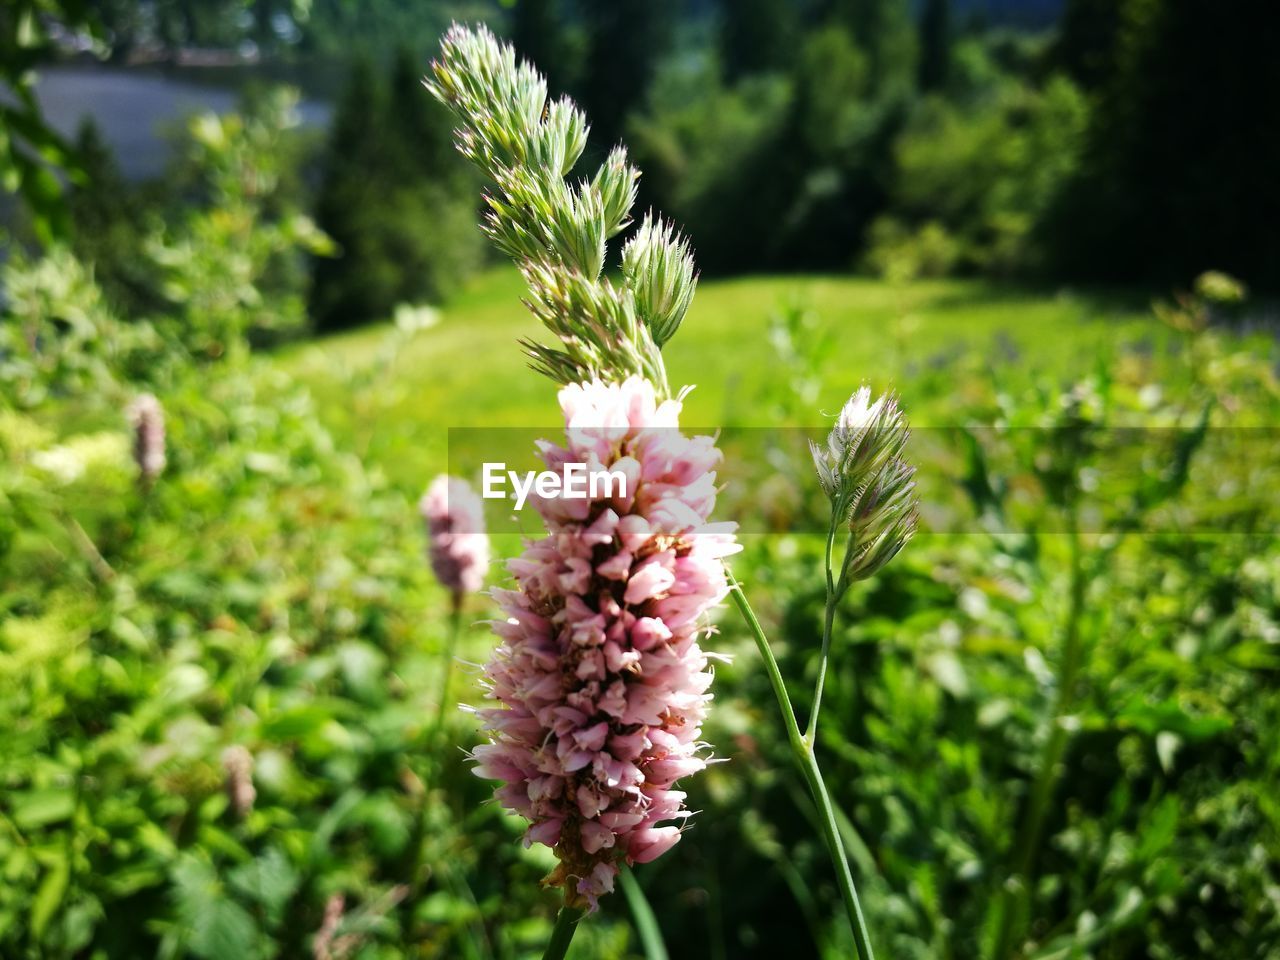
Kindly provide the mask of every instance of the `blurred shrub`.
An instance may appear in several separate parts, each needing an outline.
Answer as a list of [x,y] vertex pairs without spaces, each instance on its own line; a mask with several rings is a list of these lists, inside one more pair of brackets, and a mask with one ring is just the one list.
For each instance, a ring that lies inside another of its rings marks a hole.
[[296,92],[280,88],[247,104],[244,114],[204,114],[191,121],[187,163],[192,172],[195,201],[174,224],[160,228],[148,238],[145,249],[155,268],[154,285],[163,298],[163,321],[194,355],[209,359],[220,357],[247,336],[255,340],[275,339],[304,329],[307,254],[330,255],[333,243],[309,218],[277,192],[287,154],[281,145],[287,130],[296,124]]
[[109,308],[90,271],[64,247],[56,247],[46,256],[35,260],[17,250],[0,270],[3,310],[0,314],[0,380],[7,402],[19,407],[35,407],[54,397],[98,392],[109,398],[120,398],[127,380],[162,374],[168,346],[150,324],[122,324]]
[[869,237],[869,248],[866,255],[867,265],[879,275],[895,283],[905,282],[924,277],[940,277],[949,274],[961,257],[961,245],[939,222],[929,221],[913,231],[894,217],[882,217],[872,225]]
[[[873,228],[868,264],[883,271],[893,258],[889,251],[904,246],[904,237],[914,234],[918,248],[933,240],[934,265],[1001,275],[1043,270],[1046,256],[1044,241],[1033,232],[1078,165],[1088,113],[1085,99],[1069,80],[1055,75],[1039,91],[1003,79],[969,105],[934,98],[921,102],[896,144],[897,172],[888,221]],[[949,257],[938,258],[938,238],[950,234],[957,247]],[[937,224],[945,233],[923,234],[928,224]]]
[[421,90],[419,66],[403,51],[395,60],[388,83],[378,80],[367,60],[355,63],[334,119],[316,211],[319,224],[336,243],[336,256],[317,261],[308,305],[316,328],[327,331],[391,317],[398,304],[438,303],[457,290],[482,261],[483,238],[476,224],[475,184],[466,163],[453,149],[450,117]]

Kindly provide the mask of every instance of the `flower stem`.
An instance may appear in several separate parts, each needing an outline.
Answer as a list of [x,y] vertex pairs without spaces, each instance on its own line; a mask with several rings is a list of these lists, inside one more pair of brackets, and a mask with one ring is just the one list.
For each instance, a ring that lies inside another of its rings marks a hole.
[[836,521],[833,515],[825,546],[826,596],[823,636],[817,676],[809,721],[803,739],[811,750],[816,742],[818,720],[828,662],[828,658],[838,597],[832,566],[834,540],[836,532]]
[[445,648],[443,652],[441,668],[442,678],[435,727],[437,732],[443,727],[446,715],[450,684],[458,639],[461,631],[462,597],[461,593],[455,593],[452,598]]
[[669,956],[655,915],[637,880],[629,867],[624,864],[619,872],[619,881],[632,913],[635,927],[644,950],[646,960],[669,960]]
[[794,758],[804,776],[819,815],[821,830],[828,846],[860,960],[875,960],[860,902],[837,826],[833,806],[812,747],[801,734],[783,678],[766,636],[739,583],[731,572],[726,570],[731,587],[730,595],[751,632],[763,660],[781,712]]
[[583,917],[583,910],[565,905],[560,909],[551,938],[543,955],[543,960],[562,960],[566,955],[577,928],[578,922]]
[[829,658],[835,616],[839,603],[849,586],[848,575],[856,538],[851,533],[847,538],[840,572],[837,578],[832,566],[834,542],[839,525],[837,516],[833,514],[825,551],[826,581],[827,585],[823,637],[820,657],[810,717],[803,739],[812,752],[815,746],[818,728],[818,722]]

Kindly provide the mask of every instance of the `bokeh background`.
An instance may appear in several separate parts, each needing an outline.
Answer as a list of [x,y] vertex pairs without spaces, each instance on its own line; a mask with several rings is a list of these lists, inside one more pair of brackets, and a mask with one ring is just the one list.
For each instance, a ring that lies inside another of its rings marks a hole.
[[[515,340],[534,333],[514,270],[486,249],[477,227],[483,183],[452,150],[450,120],[418,83],[450,20],[485,21],[584,106],[593,127],[584,170],[620,140],[643,170],[640,207],[663,210],[689,234],[703,275],[696,303],[666,355],[672,384],[692,384],[685,423],[771,432],[735,449],[719,512],[749,530],[734,566],[766,624],[803,712],[822,621],[821,502],[802,441],[863,381],[898,391],[917,430],[926,529],[886,571],[849,593],[835,639],[819,746],[876,943],[885,958],[1280,958],[1280,546],[1277,542],[1280,234],[1280,19],[1266,0],[473,0],[5,0],[0,18],[0,722],[0,956],[7,958],[536,958],[557,904],[537,883],[549,866],[466,767],[476,723],[452,704],[477,701],[492,604],[471,596],[449,688],[449,600],[425,566],[417,496],[450,463],[449,428],[556,428],[552,385],[526,369]],[[589,920],[570,955],[579,959],[851,957],[837,891],[750,639],[726,610],[709,645],[726,653],[706,738],[724,761],[687,784],[697,816],[679,846]],[[151,483],[138,478],[127,409],[144,392],[165,409],[167,466]]]

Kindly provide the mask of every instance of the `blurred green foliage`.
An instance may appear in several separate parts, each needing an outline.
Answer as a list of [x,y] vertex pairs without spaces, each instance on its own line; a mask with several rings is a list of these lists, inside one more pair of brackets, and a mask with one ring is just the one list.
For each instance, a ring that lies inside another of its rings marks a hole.
[[[456,719],[437,728],[435,695],[446,621],[443,596],[425,567],[414,500],[343,448],[321,424],[307,391],[268,363],[250,358],[246,340],[262,314],[287,318],[292,296],[269,285],[261,256],[299,255],[313,248],[314,233],[266,223],[258,215],[274,202],[270,172],[253,161],[285,117],[197,119],[192,168],[217,199],[164,244],[171,311],[151,322],[116,320],[90,273],[65,249],[6,265],[0,353],[0,718],[7,740],[0,759],[0,953],[7,957],[189,956],[221,960],[276,956],[400,956],[408,943],[426,956],[525,957],[538,950],[551,925],[536,884],[547,864],[520,847],[519,828],[482,801],[489,790],[465,769]],[[144,389],[160,395],[166,413],[168,468],[154,485],[139,484],[123,408]],[[627,929],[603,922],[583,941],[596,957],[622,957]]]
[[860,270],[891,279],[958,274],[1036,280],[1142,283],[1162,289],[1211,268],[1227,269],[1265,294],[1276,290],[1279,135],[1276,25],[1266,0],[1247,0],[1213,12],[1171,0],[1050,0],[988,18],[968,0],[669,0],[603,4],[571,0],[454,0],[414,5],[336,0],[174,0],[154,5],[128,0],[26,0],[0,13],[8,104],[0,107],[0,175],[27,201],[14,233],[67,242],[94,265],[111,300],[128,313],[152,311],[155,286],[134,267],[158,217],[172,224],[191,198],[180,175],[142,188],[121,183],[92,132],[69,146],[39,116],[31,69],[82,47],[114,61],[173,59],[193,50],[249,58],[231,74],[267,79],[289,70],[336,109],[326,146],[285,137],[275,174],[292,181],[286,194],[334,240],[332,254],[307,260],[311,327],[327,331],[390,317],[399,304],[443,303],[483,261],[484,248],[473,228],[476,184],[450,147],[449,121],[418,84],[448,21],[487,21],[547,74],[552,95],[571,94],[592,119],[584,169],[622,140],[643,171],[639,207],[663,209],[692,237],[702,270],[712,275],[768,270]]
[[[1073,2],[1056,38],[969,31],[958,16],[919,32],[890,1],[798,5],[752,0],[675,37],[655,10],[649,42],[628,49],[636,108],[624,122],[651,197],[685,224],[710,270],[864,265],[892,282],[794,278],[705,283],[670,364],[674,384],[697,378],[688,422],[809,427],[864,377],[899,386],[917,424],[926,524],[968,532],[921,535],[889,569],[845,598],[819,742],[877,944],[890,957],[1279,957],[1280,555],[1275,534],[1277,351],[1271,338],[1233,334],[1266,314],[1229,275],[1207,274],[1142,320],[1108,300],[930,278],[952,272],[1189,277],[1211,263],[1274,283],[1272,138],[1248,96],[1275,63],[1255,3],[1222,15],[1156,0]],[[536,885],[548,866],[465,767],[474,725],[463,715],[435,728],[448,601],[427,574],[413,501],[430,474],[447,466],[446,422],[554,423],[551,394],[519,365],[517,279],[502,273],[464,284],[481,240],[442,125],[402,55],[389,82],[357,69],[319,172],[291,130],[289,97],[258,96],[239,114],[197,119],[164,186],[140,189],[116,181],[91,132],[79,140],[85,180],[69,193],[70,244],[8,255],[0,286],[0,957],[424,957],[522,960],[540,955],[555,905]],[[724,760],[688,785],[698,818],[675,852],[636,873],[671,958],[848,957],[837,893],[747,634],[726,615],[712,646],[734,656],[719,669],[709,739]],[[781,444],[724,494],[721,514],[774,525],[736,563],[800,697],[822,621],[821,539],[789,533],[818,503],[802,443]],[[368,17],[390,50],[419,19],[403,5],[315,1],[306,20],[299,4],[223,4],[253,14],[237,28],[292,49],[340,50]],[[4,109],[5,184],[24,186],[48,238],[61,215],[47,164],[70,162],[21,98]],[[559,53],[557,84],[572,89],[613,68],[568,4],[518,2],[511,23]],[[372,329],[274,358],[250,350],[295,335],[324,301],[334,326],[454,295],[435,328]],[[168,469],[149,490],[137,481],[124,409],[145,390],[166,409]],[[622,895],[580,932],[574,957],[635,960],[647,947]],[[21,3],[0,10],[6,69],[29,66],[48,44],[32,9],[63,17],[77,6]],[[173,45],[219,40],[229,20],[166,2],[156,21]],[[117,38],[146,39],[135,4],[94,4]],[[1129,428],[1152,440],[1127,471],[1113,467]],[[464,662],[482,660],[491,639],[478,624],[461,637]],[[808,291],[768,317],[779,292]]]
[[[11,747],[0,756],[0,943],[6,956],[346,956],[537,957],[554,907],[536,885],[546,867],[465,768],[470,721],[433,727],[448,604],[422,564],[413,476],[383,473],[399,455],[361,442],[354,428],[395,408],[409,349],[438,353],[470,321],[448,313],[438,329],[369,334],[377,355],[326,379],[324,403],[356,411],[356,422],[323,413],[283,365],[230,348],[212,362],[163,326],[114,320],[89,274],[66,252],[8,265],[4,330],[35,333],[4,345],[0,488],[0,716]],[[1274,456],[1215,461],[1214,430],[1274,423],[1280,403],[1272,356],[1221,330],[1248,303],[1240,286],[1220,273],[1158,308],[1168,335],[1153,341],[1151,324],[1031,371],[989,365],[986,339],[915,368],[909,391],[920,422],[941,408],[961,431],[920,433],[927,518],[974,532],[923,536],[880,576],[851,592],[836,641],[820,742],[878,945],[898,957],[989,955],[1007,909],[1012,943],[1024,956],[1183,957],[1229,942],[1238,956],[1273,956],[1280,930],[1275,904],[1277,709],[1280,567],[1274,534]],[[812,816],[770,708],[765,678],[738,623],[722,617],[716,646],[735,658],[719,670],[709,738],[725,762],[689,784],[699,817],[679,848],[638,874],[671,957],[847,956],[849,948],[826,858],[800,817]],[[712,393],[735,396],[740,422],[807,425],[850,373],[838,328],[802,301],[770,322],[769,374]],[[820,537],[754,536],[734,569],[747,584],[799,694],[821,620]],[[799,444],[759,465],[762,486],[726,490],[722,513],[789,527],[814,503],[805,452]],[[143,388],[159,393],[167,411],[169,467],[149,493],[135,481],[123,401]],[[644,949],[619,896],[580,933],[577,957],[634,958]],[[1034,882],[1002,905],[1032,787],[1048,769],[1049,799],[1030,859]],[[1133,474],[1102,469],[1120,427],[1156,428],[1158,441]],[[488,396],[482,369],[465,365],[441,396]],[[1081,656],[1065,702],[1059,672],[1072,620]],[[490,640],[479,627],[463,636],[463,660],[480,659]],[[1042,764],[1055,729],[1066,733],[1058,762]],[[709,330],[740,338],[743,320]],[[248,127],[228,125],[229,143],[239,144]],[[443,405],[418,412],[439,425]]]

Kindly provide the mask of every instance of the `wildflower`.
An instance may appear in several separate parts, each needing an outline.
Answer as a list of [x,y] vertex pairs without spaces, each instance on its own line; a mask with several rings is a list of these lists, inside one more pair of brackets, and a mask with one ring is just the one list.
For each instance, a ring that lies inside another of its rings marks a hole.
[[685,437],[678,431],[679,400],[660,402],[653,384],[634,376],[617,385],[594,382],[565,386],[559,394],[568,439],[564,447],[541,444],[542,459],[554,471],[573,461],[625,473],[631,482],[602,499],[537,499],[548,533],[509,563],[517,589],[494,592],[507,618],[493,626],[501,641],[486,669],[487,696],[498,705],[478,712],[490,741],[474,750],[477,775],[504,782],[495,793],[504,806],[530,820],[525,840],[552,846],[561,863],[545,882],[565,887],[566,903],[596,908],[599,896],[612,890],[619,862],[645,863],[658,857],[680,840],[680,825],[689,815],[675,781],[706,767],[699,740],[712,677],[698,640],[706,613],[728,593],[723,558],[737,551],[732,524],[707,523],[716,495],[714,470],[721,457],[711,437]]
[[485,531],[483,506],[479,497],[463,479],[440,474],[432,483],[420,501],[419,509],[425,523],[428,542],[428,556],[432,569],[441,584],[452,592],[455,606],[460,606],[463,595],[481,590],[489,563],[489,543]]
[[244,818],[252,811],[256,796],[256,792],[252,778],[254,763],[253,755],[243,745],[234,745],[227,748],[222,755],[222,764],[226,779],[226,789],[229,802],[237,817]]
[[868,578],[888,563],[914,534],[917,522],[914,469],[901,455],[909,436],[908,423],[893,394],[885,394],[872,402],[870,388],[864,385],[846,403],[824,446],[811,441],[811,450],[821,485],[833,504],[832,530],[847,524],[849,539],[839,583]]
[[135,398],[128,410],[128,415],[133,431],[133,455],[143,487],[149,488],[166,466],[164,411],[158,399],[150,393],[144,393]]
[[334,949],[339,943],[337,932],[342,922],[345,912],[345,897],[340,893],[333,893],[326,902],[321,926],[314,937],[312,951],[314,960],[332,960],[345,954],[345,950]]

